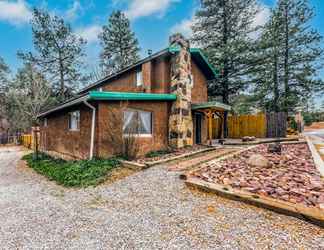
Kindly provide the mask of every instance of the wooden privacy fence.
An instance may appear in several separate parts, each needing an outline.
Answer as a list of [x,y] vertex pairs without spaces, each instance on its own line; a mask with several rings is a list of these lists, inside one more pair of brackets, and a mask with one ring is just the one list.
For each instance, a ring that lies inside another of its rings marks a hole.
[[[228,122],[227,120],[228,128],[228,138],[241,138],[245,136],[254,136],[258,138],[282,137],[286,137],[287,119],[287,114],[282,112],[283,113],[266,113],[268,114],[261,113],[253,115],[228,116]],[[220,138],[221,131],[222,127],[221,125],[222,121],[218,118],[213,120],[213,138],[215,139]]]
[[25,147],[31,149],[33,144],[33,138],[31,134],[24,134],[26,135],[22,135],[21,138],[21,144]]

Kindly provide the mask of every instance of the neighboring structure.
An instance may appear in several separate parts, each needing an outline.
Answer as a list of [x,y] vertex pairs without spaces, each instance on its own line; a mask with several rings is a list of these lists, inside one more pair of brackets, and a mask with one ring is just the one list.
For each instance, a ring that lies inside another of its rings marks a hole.
[[[208,103],[207,81],[215,78],[216,73],[199,49],[190,48],[189,42],[184,39],[180,34],[170,37],[170,47],[146,58],[129,67],[124,69],[93,84],[80,91],[79,96],[43,113],[39,116],[43,121],[41,128],[41,149],[45,151],[51,151],[77,158],[106,157],[120,153],[120,147],[116,146],[116,142],[121,142],[124,137],[134,133],[139,143],[139,153],[144,154],[150,151],[161,150],[171,147],[180,148],[189,145],[206,143],[212,137],[211,129],[213,113],[217,111],[222,112],[231,108],[226,105],[215,102]],[[130,129],[136,123],[136,129]]]

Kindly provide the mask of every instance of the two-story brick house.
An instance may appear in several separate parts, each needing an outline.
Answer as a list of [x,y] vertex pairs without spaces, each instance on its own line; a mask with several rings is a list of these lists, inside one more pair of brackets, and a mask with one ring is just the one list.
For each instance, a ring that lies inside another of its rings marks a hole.
[[[41,149],[55,152],[77,158],[106,157],[120,153],[113,143],[114,137],[121,138],[127,134],[134,133],[138,140],[140,153],[144,154],[150,151],[161,150],[171,147],[179,148],[188,145],[207,143],[208,131],[212,112],[230,110],[228,106],[220,103],[208,102],[207,81],[215,78],[216,73],[199,49],[190,48],[189,43],[180,34],[170,37],[170,47],[140,61],[83,89],[78,96],[43,113],[39,116],[43,121],[41,128]],[[138,125],[135,131],[130,132],[129,126],[134,123]]]

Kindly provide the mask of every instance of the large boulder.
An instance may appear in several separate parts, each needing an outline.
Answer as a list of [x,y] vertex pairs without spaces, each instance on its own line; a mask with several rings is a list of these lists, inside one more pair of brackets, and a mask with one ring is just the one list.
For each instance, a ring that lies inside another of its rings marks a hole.
[[260,167],[268,167],[270,164],[268,160],[269,159],[266,159],[263,155],[259,154],[254,154],[252,155],[251,155],[247,161],[247,164],[251,166]]

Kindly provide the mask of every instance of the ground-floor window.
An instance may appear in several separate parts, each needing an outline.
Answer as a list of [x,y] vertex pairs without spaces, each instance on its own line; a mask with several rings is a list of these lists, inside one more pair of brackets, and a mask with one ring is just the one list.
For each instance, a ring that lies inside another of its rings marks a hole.
[[80,111],[73,111],[75,112],[70,112],[69,115],[69,130],[76,131],[78,131],[80,128]]
[[152,114],[151,112],[135,110],[127,110],[125,111],[124,111],[123,132],[124,135],[130,134],[139,135],[151,135],[152,133]]

